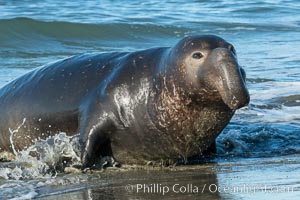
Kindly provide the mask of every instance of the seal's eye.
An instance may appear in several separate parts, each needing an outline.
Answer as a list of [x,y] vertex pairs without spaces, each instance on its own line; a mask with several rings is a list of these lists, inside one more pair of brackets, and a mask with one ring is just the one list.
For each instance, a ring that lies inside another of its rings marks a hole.
[[204,56],[199,52],[194,53],[192,56],[194,59],[200,59]]

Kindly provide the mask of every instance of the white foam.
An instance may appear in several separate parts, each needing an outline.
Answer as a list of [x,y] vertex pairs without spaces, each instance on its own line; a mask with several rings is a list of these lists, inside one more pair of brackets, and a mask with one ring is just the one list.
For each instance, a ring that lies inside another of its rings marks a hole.
[[23,196],[13,198],[10,200],[18,200],[31,199],[37,196],[39,194],[33,190],[34,191],[31,191],[27,193],[22,195]]
[[268,110],[268,112],[261,113],[261,117],[262,116],[264,121],[267,122],[289,122],[295,120],[299,120],[300,118],[300,106],[294,107],[281,106],[283,107],[280,109],[274,109]]
[[[39,140],[35,142],[35,144],[24,150],[20,151],[16,154],[16,160],[12,163],[16,163],[19,165],[12,169],[4,167],[0,169],[0,177],[7,179],[12,179],[16,180],[25,179],[46,178],[50,178],[53,176],[53,172],[58,166],[63,165],[65,161],[64,159],[67,158],[70,165],[75,164],[80,164],[80,150],[78,141],[78,137],[68,137],[65,133],[61,132],[53,136],[49,137],[45,140]],[[40,156],[36,157],[32,156],[32,153],[35,153]]]
[[0,198],[3,199],[12,199],[16,200],[27,199],[31,199],[37,196],[38,194],[36,190],[37,186],[36,188],[37,185],[34,184],[29,182],[19,181],[12,181],[8,182],[4,183],[6,184],[0,185],[1,192],[0,193]]
[[296,106],[290,107],[282,105],[278,108],[268,109],[242,109],[237,112],[237,114],[244,114],[248,116],[257,116],[255,117],[251,117],[247,118],[247,122],[249,123],[270,122],[274,123],[274,122],[295,123],[299,123],[300,117],[300,106]]
[[259,100],[257,101],[266,100],[267,100],[280,97],[288,96],[291,94],[300,94],[300,82],[266,82],[262,83],[255,83],[255,87],[251,87],[250,93],[251,99],[251,101]]

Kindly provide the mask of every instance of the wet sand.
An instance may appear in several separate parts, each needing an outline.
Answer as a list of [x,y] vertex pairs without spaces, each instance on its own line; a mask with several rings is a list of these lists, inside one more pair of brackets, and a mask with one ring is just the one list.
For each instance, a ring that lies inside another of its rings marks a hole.
[[[52,200],[57,199],[71,199],[75,200],[84,199],[213,199],[265,199],[270,197],[273,199],[296,199],[300,194],[300,160],[298,155],[269,158],[251,158],[227,161],[222,159],[214,163],[198,165],[180,166],[169,168],[153,168],[141,169],[139,168],[129,169],[125,167],[118,169],[108,169],[100,172],[95,171],[84,174],[71,174],[56,177],[57,182],[36,189],[38,199]],[[73,182],[78,179],[78,183]]]

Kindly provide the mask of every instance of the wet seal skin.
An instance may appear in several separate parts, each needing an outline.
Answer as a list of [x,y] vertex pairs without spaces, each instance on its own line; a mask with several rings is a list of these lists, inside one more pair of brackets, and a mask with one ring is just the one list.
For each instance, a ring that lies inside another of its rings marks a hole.
[[248,104],[250,98],[245,83],[245,72],[238,63],[235,50],[233,45],[214,35],[187,36],[172,47],[162,47],[133,52],[90,54],[83,54],[52,63],[32,71],[9,83],[0,90],[0,145],[1,151],[15,152],[27,147],[33,143],[35,139],[44,138],[59,132],[65,132],[69,135],[75,135],[79,133],[79,139],[81,146],[81,156],[83,167],[90,167],[100,160],[114,165],[118,162],[122,164],[144,164],[150,161],[154,161],[187,159],[205,152],[214,143],[215,139],[228,123],[236,110]]

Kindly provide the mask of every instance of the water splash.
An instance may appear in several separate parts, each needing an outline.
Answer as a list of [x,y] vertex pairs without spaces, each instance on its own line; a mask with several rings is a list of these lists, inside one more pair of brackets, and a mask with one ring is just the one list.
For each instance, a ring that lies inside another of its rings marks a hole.
[[9,137],[11,145],[14,155],[17,155],[17,152],[14,146],[13,139],[13,135],[16,133],[18,133],[19,129],[25,124],[26,120],[26,118],[24,118],[22,123],[20,123],[22,124],[18,126],[17,129],[13,130],[10,128],[9,129],[10,135],[10,139]]
[[[49,178],[57,175],[57,173],[63,171],[66,166],[81,165],[80,158],[80,148],[78,140],[78,135],[74,136],[67,136],[65,132],[61,132],[53,136],[48,137],[47,139],[43,140],[36,141],[34,145],[31,146],[24,150],[17,152],[14,150],[16,157],[15,161],[8,163],[4,163],[0,164],[0,178],[8,179],[21,180],[26,179],[45,178]],[[11,131],[12,135],[16,131]],[[25,120],[22,121],[25,123]]]

